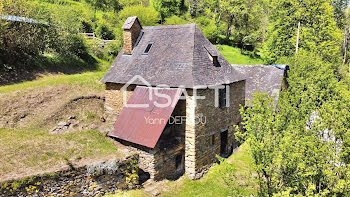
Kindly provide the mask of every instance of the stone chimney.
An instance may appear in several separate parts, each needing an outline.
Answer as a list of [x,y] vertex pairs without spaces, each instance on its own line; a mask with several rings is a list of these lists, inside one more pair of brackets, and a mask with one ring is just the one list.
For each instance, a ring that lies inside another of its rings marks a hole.
[[131,55],[132,53],[132,51],[135,46],[137,40],[141,32],[142,28],[142,27],[137,17],[138,16],[128,17],[127,19],[122,27],[124,30],[123,34],[124,40],[124,54],[128,54]]

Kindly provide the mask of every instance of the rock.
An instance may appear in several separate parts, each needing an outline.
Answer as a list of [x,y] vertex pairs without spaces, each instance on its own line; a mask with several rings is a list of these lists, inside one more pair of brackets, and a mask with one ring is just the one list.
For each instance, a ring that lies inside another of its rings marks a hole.
[[150,193],[154,196],[158,196],[160,193],[158,190],[154,190]]
[[150,192],[156,189],[155,188],[154,186],[151,186],[146,188],[145,189],[146,192]]
[[59,121],[58,126],[65,127],[63,126],[68,126],[72,123],[61,121],[63,122],[60,122]]

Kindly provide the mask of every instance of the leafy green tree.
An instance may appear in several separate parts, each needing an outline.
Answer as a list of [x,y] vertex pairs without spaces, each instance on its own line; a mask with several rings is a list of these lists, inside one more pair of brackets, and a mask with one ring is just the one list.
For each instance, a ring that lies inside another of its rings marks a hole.
[[192,17],[196,17],[202,13],[203,13],[206,6],[206,1],[198,0],[189,0],[189,8],[190,14]]
[[96,28],[95,32],[98,37],[105,40],[112,40],[116,37],[115,36],[112,30],[110,29],[109,29],[108,25],[106,25],[103,21],[102,24],[101,22],[97,28]]
[[222,12],[221,16],[227,26],[226,32],[225,34],[227,43],[230,41],[231,36],[233,36],[233,41],[237,47],[238,46],[242,48],[242,53],[244,52],[244,48],[249,45],[255,47],[257,43],[262,40],[262,27],[263,9],[260,2],[249,0],[223,0],[218,3],[220,3],[220,12]]
[[174,15],[170,17],[165,19],[165,21],[164,25],[171,25],[186,24],[190,22],[182,18],[175,15]]
[[152,7],[146,7],[141,5],[137,5],[135,6],[125,7],[124,9],[119,12],[119,14],[121,25],[123,24],[128,17],[133,16],[138,16],[138,18],[143,26],[151,26],[156,25],[160,18],[159,19],[159,15],[156,10]]
[[184,6],[182,5],[184,4],[180,4],[184,1],[174,0],[153,0],[152,3],[153,3],[153,7],[159,12],[161,17],[161,21],[163,22],[165,18],[170,17],[173,15],[179,15],[180,13],[180,5]]
[[343,29],[345,24],[346,11],[348,8],[349,4],[349,0],[332,0],[332,5],[334,8],[334,14],[335,20],[337,24],[340,29]]
[[46,50],[53,49],[58,35],[56,30],[50,23],[50,17],[45,18],[45,22],[38,14],[38,10],[29,0],[5,0],[1,2],[0,13],[4,15],[11,15],[30,18],[36,20],[36,22],[21,22],[1,19],[0,32],[0,49],[1,69],[6,68],[25,66],[25,68],[29,64],[31,59],[36,57],[46,51]]
[[290,59],[292,67],[289,79],[289,88],[281,94],[277,110],[272,109],[272,99],[260,94],[256,95],[251,106],[241,111],[244,122],[245,131],[238,136],[244,136],[251,148],[251,152],[256,165],[256,170],[259,176],[260,192],[261,196],[348,196],[350,191],[349,181],[350,170],[348,162],[350,129],[348,122],[350,115],[348,97],[349,93],[348,86],[338,82],[337,76],[333,72],[332,64],[324,61],[318,55],[306,51],[302,49],[295,58]]
[[340,50],[342,38],[342,33],[337,27],[334,18],[333,9],[329,0],[320,0],[316,1],[310,0],[301,1],[295,0],[273,0],[271,5],[272,7],[272,11],[270,17],[271,22],[268,28],[268,33],[266,42],[264,44],[264,55],[268,63],[272,63],[279,57],[284,57],[293,56],[296,50],[297,30],[299,21],[301,23],[300,34],[299,47],[316,53],[323,57],[325,61],[336,62],[341,58]]

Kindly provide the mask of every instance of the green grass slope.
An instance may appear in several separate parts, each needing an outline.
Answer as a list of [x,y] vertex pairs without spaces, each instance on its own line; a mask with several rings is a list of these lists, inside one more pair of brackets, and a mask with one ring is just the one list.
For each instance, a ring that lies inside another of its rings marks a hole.
[[216,47],[223,56],[232,64],[245,64],[249,65],[258,64],[263,64],[263,63],[262,59],[257,58],[253,58],[248,55],[245,55],[241,54],[241,50],[238,48],[230,46],[224,45],[216,45]]

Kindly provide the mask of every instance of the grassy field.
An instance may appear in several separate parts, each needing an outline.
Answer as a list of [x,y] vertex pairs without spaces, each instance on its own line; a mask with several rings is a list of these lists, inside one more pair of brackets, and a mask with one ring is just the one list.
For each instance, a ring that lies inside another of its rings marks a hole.
[[[54,171],[66,166],[69,162],[78,165],[94,162],[95,161],[121,157],[112,139],[107,137],[99,131],[95,130],[84,129],[57,135],[53,135],[48,132],[58,121],[66,120],[68,116],[75,115],[81,124],[99,124],[103,107],[103,103],[98,100],[94,101],[82,101],[73,103],[69,103],[71,99],[84,95],[103,95],[104,85],[98,81],[103,77],[105,71],[97,71],[71,75],[66,75],[62,74],[56,75],[47,74],[34,81],[29,81],[0,87],[0,103],[2,107],[0,110],[1,124],[10,126],[0,126],[0,157],[2,160],[0,163],[0,181],[11,179],[15,179],[42,173]],[[14,124],[6,124],[6,122],[17,122]],[[19,118],[25,114],[23,119]]]
[[99,81],[103,76],[105,73],[104,71],[101,71],[97,72],[88,72],[80,74],[68,75],[61,74],[53,75],[48,74],[36,80],[32,81],[28,81],[11,85],[1,86],[0,87],[0,93],[8,93],[13,91],[17,91],[24,90],[28,88],[41,88],[45,86],[54,85],[68,85],[76,84],[82,86],[88,86],[94,89],[100,90],[104,88],[104,86],[101,82],[100,84]]
[[111,158],[117,158],[120,156],[112,140],[105,139],[105,136],[98,131],[94,130],[86,131],[81,131],[59,135],[49,135],[47,131],[36,129],[0,129],[0,157],[2,160],[0,164],[0,180],[5,180],[11,178],[21,177],[38,174],[45,172],[51,172],[67,165],[68,162],[76,165],[83,164],[92,160]]
[[248,55],[243,55],[241,54],[241,50],[238,48],[225,45],[216,45],[216,47],[223,56],[232,64],[245,64],[250,65],[259,64],[263,64],[263,63],[262,59],[257,58],[253,58]]

